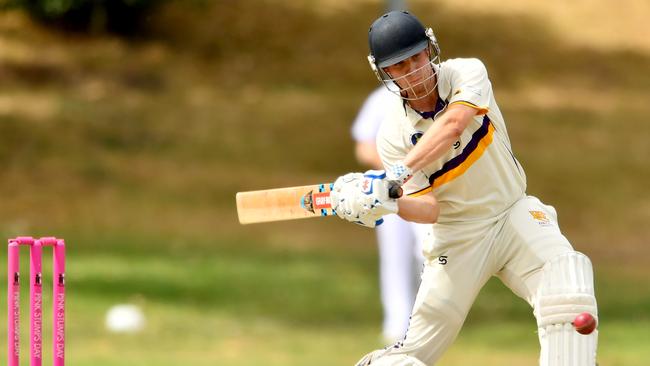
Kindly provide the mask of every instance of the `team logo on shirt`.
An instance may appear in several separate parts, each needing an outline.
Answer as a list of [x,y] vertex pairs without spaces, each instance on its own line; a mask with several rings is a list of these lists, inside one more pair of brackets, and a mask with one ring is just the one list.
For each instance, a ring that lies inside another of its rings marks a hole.
[[529,212],[533,218],[533,219],[537,221],[539,225],[544,226],[550,225],[550,220],[543,211],[529,211]]
[[411,144],[415,146],[419,140],[423,135],[423,134],[424,133],[419,131],[412,134],[411,134],[410,138]]

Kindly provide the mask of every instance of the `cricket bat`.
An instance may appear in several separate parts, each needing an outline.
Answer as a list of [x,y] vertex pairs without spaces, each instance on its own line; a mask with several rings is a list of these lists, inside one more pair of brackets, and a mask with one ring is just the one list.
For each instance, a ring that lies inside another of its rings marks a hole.
[[[237,192],[236,199],[238,216],[240,224],[245,224],[280,221],[307,218],[331,216],[335,214],[331,207],[330,193],[334,183],[321,184],[243,192]],[[392,186],[389,191],[389,197],[398,199],[402,194],[402,189],[398,186]]]

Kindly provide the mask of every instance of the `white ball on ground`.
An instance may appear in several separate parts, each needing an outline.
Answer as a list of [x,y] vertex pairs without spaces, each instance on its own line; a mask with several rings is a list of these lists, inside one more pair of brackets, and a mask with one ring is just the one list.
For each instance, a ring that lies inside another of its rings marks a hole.
[[108,330],[117,333],[134,333],[140,331],[144,328],[145,322],[144,315],[138,306],[130,304],[119,304],[121,305],[116,305],[110,308],[107,313],[105,323]]

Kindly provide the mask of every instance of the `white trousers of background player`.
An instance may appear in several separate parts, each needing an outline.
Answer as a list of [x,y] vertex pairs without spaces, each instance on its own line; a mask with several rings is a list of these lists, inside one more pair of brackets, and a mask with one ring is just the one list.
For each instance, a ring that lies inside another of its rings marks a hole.
[[417,289],[420,283],[420,277],[423,265],[422,244],[426,231],[430,229],[432,225],[418,224],[405,221],[397,215],[393,214],[384,216],[384,223],[376,228],[378,242],[380,262],[380,290],[384,316],[382,333],[386,343],[392,343],[402,339],[406,332]]

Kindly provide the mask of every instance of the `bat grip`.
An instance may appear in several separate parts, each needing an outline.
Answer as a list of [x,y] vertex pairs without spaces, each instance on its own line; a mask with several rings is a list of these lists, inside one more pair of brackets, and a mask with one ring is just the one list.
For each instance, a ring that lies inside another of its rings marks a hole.
[[394,184],[389,187],[389,197],[395,199],[397,199],[401,197],[403,193],[403,189],[397,184]]

